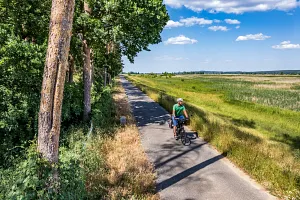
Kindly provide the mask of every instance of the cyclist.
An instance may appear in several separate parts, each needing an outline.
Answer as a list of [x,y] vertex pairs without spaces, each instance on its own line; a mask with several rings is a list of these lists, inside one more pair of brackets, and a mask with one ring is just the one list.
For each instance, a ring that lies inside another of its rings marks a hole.
[[174,136],[177,140],[176,135],[177,123],[178,123],[176,119],[174,118],[184,119],[184,115],[187,119],[188,118],[188,114],[187,113],[184,105],[183,104],[183,100],[182,98],[178,98],[177,101],[177,105],[176,103],[173,107],[172,115],[173,129]]

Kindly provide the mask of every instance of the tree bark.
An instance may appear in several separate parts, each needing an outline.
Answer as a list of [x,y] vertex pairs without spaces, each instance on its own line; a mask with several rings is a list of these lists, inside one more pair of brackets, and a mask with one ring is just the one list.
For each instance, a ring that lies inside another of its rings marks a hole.
[[84,86],[84,110],[83,121],[86,122],[90,120],[91,106],[91,88],[92,84],[91,79],[91,64],[90,53],[90,49],[87,44],[86,40],[83,41],[84,60],[83,74]]
[[50,21],[49,33],[48,46],[42,84],[41,97],[38,125],[38,150],[44,158],[48,160],[51,163],[58,163],[58,156],[59,140],[61,120],[61,113],[64,87],[70,43],[73,20],[75,0],[52,0],[51,16]]
[[[84,122],[88,122],[90,120],[91,108],[91,89],[92,85],[91,74],[91,50],[89,47],[85,38],[85,35],[83,35],[83,42],[84,62],[83,70],[84,90],[84,107],[83,120]],[[90,9],[87,3],[85,1],[84,4],[84,11],[86,14],[90,14]]]

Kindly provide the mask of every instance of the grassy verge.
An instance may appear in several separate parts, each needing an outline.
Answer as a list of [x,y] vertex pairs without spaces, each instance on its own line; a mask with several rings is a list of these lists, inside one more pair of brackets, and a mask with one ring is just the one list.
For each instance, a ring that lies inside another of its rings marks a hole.
[[[173,80],[144,78],[133,76],[128,77],[143,91],[169,111],[174,103],[177,96],[182,97],[188,101],[186,104],[188,111],[193,114],[191,121],[191,127],[199,132],[201,136],[212,144],[221,152],[227,154],[227,157],[230,159],[275,195],[284,199],[300,199],[300,169],[299,150],[296,143],[289,139],[299,136],[297,121],[298,112],[289,111],[266,107],[262,105],[238,101],[230,102],[223,98],[224,94],[208,89],[203,82],[193,83],[194,87],[199,87],[199,91],[190,91],[196,89],[185,83],[190,80],[184,80],[172,78]],[[274,125],[274,119],[278,123]],[[281,137],[285,133],[285,139]],[[175,89],[174,85],[178,86]],[[271,138],[276,137],[276,140]],[[163,90],[168,92],[161,92]]]
[[[87,153],[89,157],[87,165],[89,170],[87,173],[87,183],[86,183],[89,193],[92,194],[94,199],[100,198],[109,199],[158,199],[158,197],[155,193],[155,176],[153,172],[153,167],[148,160],[141,145],[140,140],[139,133],[131,115],[130,108],[124,90],[120,84],[121,83],[117,80],[113,95],[116,111],[116,120],[119,120],[120,116],[126,116],[127,120],[127,125],[124,127],[118,127],[113,135],[109,136],[103,136],[103,134],[95,134],[91,140],[87,147]],[[97,194],[106,194],[103,196],[97,196]],[[103,191],[100,193],[96,191]]]

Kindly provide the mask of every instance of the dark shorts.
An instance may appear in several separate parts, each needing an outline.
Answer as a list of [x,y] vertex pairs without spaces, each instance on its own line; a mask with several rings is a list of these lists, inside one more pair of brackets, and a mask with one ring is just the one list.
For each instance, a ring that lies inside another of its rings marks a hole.
[[178,117],[176,117],[172,116],[173,126],[177,126],[178,123],[176,119],[175,121],[175,118],[184,119],[184,116],[182,115]]

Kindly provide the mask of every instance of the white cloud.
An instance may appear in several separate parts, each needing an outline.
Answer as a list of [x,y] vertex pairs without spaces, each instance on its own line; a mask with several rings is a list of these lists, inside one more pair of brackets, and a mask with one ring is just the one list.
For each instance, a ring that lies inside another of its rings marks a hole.
[[221,23],[223,21],[215,19],[214,22],[217,23]]
[[184,35],[180,35],[176,37],[172,37],[168,39],[168,40],[164,42],[166,44],[164,45],[173,44],[183,45],[186,44],[193,44],[198,42],[197,40],[188,38],[189,37],[185,37]]
[[155,60],[162,61],[177,61],[184,60],[188,60],[188,58],[179,57],[175,57],[167,55],[163,55],[165,56],[155,57]]
[[216,31],[228,31],[229,29],[225,26],[212,26],[208,28],[209,30]]
[[291,44],[291,42],[289,41],[284,41],[282,42],[278,45],[271,46],[273,47],[271,48],[278,49],[300,49],[300,44]]
[[235,19],[225,19],[225,22],[228,24],[240,24],[241,22]]
[[300,2],[297,0],[216,0],[212,1],[206,0],[164,0],[165,4],[173,8],[185,7],[194,11],[199,12],[203,10],[206,10],[212,13],[220,12],[241,14],[239,13],[258,11],[280,10],[285,11],[291,10],[299,6],[300,6]]
[[219,20],[210,20],[202,18],[193,17],[189,18],[182,18],[181,16],[179,21],[168,20],[167,25],[166,24],[165,28],[171,28],[185,26],[190,27],[188,26],[201,25],[207,25],[211,24],[215,21],[215,22],[218,21],[218,23],[222,21]]
[[182,23],[186,26],[201,25],[205,25],[214,23],[213,22],[213,20],[209,20],[202,18],[192,17],[190,18],[180,19],[180,23]]
[[239,36],[236,40],[236,41],[240,41],[253,40],[264,40],[270,38],[271,38],[271,36],[267,36],[262,34],[263,33],[258,33],[260,34],[249,34],[245,36]]
[[234,27],[237,29],[238,29],[241,27],[239,26]]
[[164,27],[166,28],[170,28],[183,26],[185,24],[179,23],[181,22],[176,22],[172,20],[170,20],[166,23],[168,24]]

